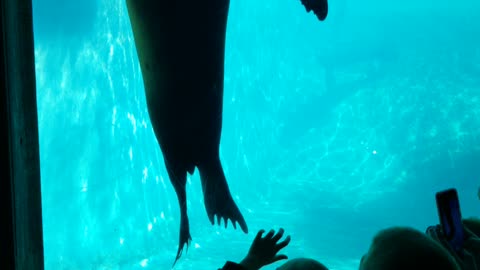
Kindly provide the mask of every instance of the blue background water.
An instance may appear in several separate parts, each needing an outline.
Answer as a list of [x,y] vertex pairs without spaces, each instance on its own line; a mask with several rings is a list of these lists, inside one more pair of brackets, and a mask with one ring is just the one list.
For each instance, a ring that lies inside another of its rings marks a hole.
[[[188,205],[193,241],[189,250],[176,265],[176,269],[218,269],[227,259],[238,261],[245,255],[257,230],[283,227],[293,240],[284,252],[291,257],[314,257],[333,269],[356,269],[361,256],[368,248],[371,238],[379,229],[394,225],[412,226],[421,230],[438,221],[434,193],[449,186],[458,188],[463,216],[479,215],[479,205],[476,192],[479,185],[480,137],[480,24],[475,18],[480,12],[478,0],[444,1],[330,1],[330,14],[325,22],[319,22],[313,14],[307,14],[298,0],[284,1],[231,0],[227,35],[224,110],[224,125],[221,144],[221,157],[232,193],[249,225],[250,233],[210,225],[203,204],[198,172],[188,178]],[[144,90],[125,3],[121,0],[33,0],[36,66],[46,269],[170,269],[178,245],[179,211],[176,196],[170,184],[146,109]],[[278,263],[264,269],[275,269]]]

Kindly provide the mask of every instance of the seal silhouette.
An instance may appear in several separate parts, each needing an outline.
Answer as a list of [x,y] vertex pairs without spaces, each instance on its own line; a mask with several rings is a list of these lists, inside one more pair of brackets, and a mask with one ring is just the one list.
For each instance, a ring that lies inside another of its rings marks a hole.
[[183,1],[149,0],[127,0],[127,6],[145,89],[148,110],[153,129],[162,152],[169,177],[177,195],[181,214],[178,250],[174,264],[180,257],[184,246],[188,246],[191,239],[187,210],[185,189],[187,173],[193,174],[195,168],[199,170],[207,215],[213,225],[215,215],[219,226],[223,218],[226,227],[229,219],[235,228],[237,222],[244,232],[248,232],[247,224],[232,198],[219,157],[219,148],[222,124],[225,37],[229,4],[229,0],[210,0],[206,1],[190,0]]

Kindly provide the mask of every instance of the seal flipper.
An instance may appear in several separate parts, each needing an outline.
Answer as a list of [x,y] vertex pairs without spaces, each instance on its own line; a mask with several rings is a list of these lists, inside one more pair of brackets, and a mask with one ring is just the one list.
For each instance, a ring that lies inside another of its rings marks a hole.
[[188,247],[192,239],[189,230],[189,222],[187,214],[186,193],[186,176],[187,172],[182,170],[174,170],[166,161],[166,166],[169,177],[174,188],[176,192],[180,208],[181,216],[180,223],[179,240],[179,244],[176,257],[172,267],[173,267],[178,260],[182,254],[183,248],[186,244],[188,252]]
[[199,171],[201,180],[204,197],[204,201],[208,217],[213,226],[214,224],[214,215],[216,215],[218,225],[220,225],[221,219],[224,219],[226,228],[229,218],[236,229],[235,223],[238,222],[243,232],[248,233],[248,227],[241,213],[232,198],[219,157],[215,158],[204,162],[197,166]]
[[301,0],[302,3],[305,7],[307,12],[309,12],[313,10],[314,13],[320,21],[324,21],[326,18],[328,14],[328,0]]

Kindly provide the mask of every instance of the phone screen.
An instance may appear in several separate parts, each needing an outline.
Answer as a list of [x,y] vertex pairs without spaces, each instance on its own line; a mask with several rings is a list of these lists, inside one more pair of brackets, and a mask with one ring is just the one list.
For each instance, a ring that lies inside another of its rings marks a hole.
[[446,238],[455,251],[459,252],[463,249],[464,234],[462,221],[459,202],[457,192],[455,189],[449,189],[444,191],[436,193],[437,207],[441,226]]

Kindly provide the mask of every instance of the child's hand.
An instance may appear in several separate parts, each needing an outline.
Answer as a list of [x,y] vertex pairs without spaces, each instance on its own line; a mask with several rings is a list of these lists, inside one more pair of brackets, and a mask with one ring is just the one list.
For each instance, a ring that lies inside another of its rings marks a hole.
[[246,257],[240,264],[249,270],[257,270],[264,266],[275,262],[280,260],[287,259],[287,255],[277,255],[278,252],[289,244],[290,240],[290,236],[287,236],[284,241],[277,243],[282,237],[284,233],[284,229],[280,229],[276,235],[273,229],[262,238],[262,234],[266,231],[260,230],[257,234],[254,240]]

